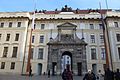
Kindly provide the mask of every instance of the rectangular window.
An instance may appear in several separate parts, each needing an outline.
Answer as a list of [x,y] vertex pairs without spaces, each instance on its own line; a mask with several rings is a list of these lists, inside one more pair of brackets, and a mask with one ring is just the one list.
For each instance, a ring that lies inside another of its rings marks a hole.
[[18,22],[17,27],[21,27],[21,22]]
[[118,52],[119,58],[120,60],[120,47],[118,47]]
[[34,49],[35,48],[31,48],[31,55],[30,59],[33,59]]
[[17,56],[18,47],[13,47],[13,52],[12,57],[14,58],[18,57]]
[[4,47],[3,56],[3,57],[7,57],[8,51],[8,47]]
[[104,43],[104,41],[103,34],[100,34],[100,43]]
[[15,41],[18,41],[19,39],[19,34],[16,34],[15,39]]
[[106,59],[105,48],[101,48],[101,59],[104,60]]
[[44,36],[40,36],[40,43],[43,43],[44,41]]
[[5,62],[1,62],[1,69],[4,69],[5,67]]
[[116,27],[120,27],[118,25],[118,22],[114,22],[114,26]]
[[96,49],[95,48],[91,48],[91,58],[92,60],[96,60],[97,59],[96,56]]
[[34,28],[32,29],[36,29],[36,23],[34,23]]
[[95,35],[90,35],[91,41],[91,43],[95,43]]
[[116,34],[117,41],[120,42],[120,34]]
[[6,41],[9,41],[10,39],[10,34],[7,34]]
[[9,22],[9,27],[12,27],[12,22]]
[[90,29],[94,29],[94,25],[92,24],[90,24]]
[[32,43],[34,43],[34,37],[36,36],[32,36]]
[[0,33],[0,41],[1,39],[2,33],[1,35]]
[[3,28],[4,27],[4,23],[1,23],[0,27]]
[[43,59],[43,48],[39,48],[38,53],[38,59]]
[[44,29],[45,28],[45,24],[41,24],[41,29]]
[[99,29],[103,29],[103,25],[101,24],[99,24]]
[[14,68],[15,70],[15,62],[11,62],[11,67],[9,68],[13,70]]

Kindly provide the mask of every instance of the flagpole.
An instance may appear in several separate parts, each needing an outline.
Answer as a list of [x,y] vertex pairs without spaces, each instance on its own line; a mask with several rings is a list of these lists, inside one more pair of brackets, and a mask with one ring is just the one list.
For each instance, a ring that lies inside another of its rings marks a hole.
[[[110,40],[109,40],[109,36],[108,36],[109,34],[108,34],[108,29],[106,28],[106,34],[108,39],[108,46],[109,46],[109,57],[110,59],[109,60],[110,60],[110,66],[113,71],[113,62],[112,62],[112,54],[111,54],[111,50],[110,50]],[[106,2],[107,13],[109,11],[108,0],[105,0]],[[106,27],[107,27],[107,26]]]
[[107,9],[108,12],[108,2],[109,1],[105,0]]
[[35,19],[35,14],[36,4],[35,0],[34,0],[35,4],[34,6],[34,10],[32,20],[32,24],[30,28],[30,36],[29,47],[28,56],[27,67],[26,72],[29,72],[30,71],[31,63],[31,50],[32,38],[32,30],[33,32],[35,25],[35,21],[34,23]]
[[[28,28],[27,26],[26,35],[25,45],[23,58],[22,68],[21,75],[22,75],[26,74],[22,72],[24,71],[25,60],[26,48],[27,40],[28,32]],[[29,27],[29,22],[28,25]]]
[[101,8],[101,3],[99,2],[100,9],[101,19],[102,24],[103,28],[103,31],[104,43],[106,56],[106,68],[110,68],[109,62],[110,64],[109,59],[109,52],[110,54],[108,43],[108,38],[107,33],[106,26],[103,16]]
[[32,35],[32,29],[30,29],[30,40],[29,45],[28,58],[27,67],[26,72],[29,72],[30,71],[31,61],[30,62],[31,56],[31,47]]

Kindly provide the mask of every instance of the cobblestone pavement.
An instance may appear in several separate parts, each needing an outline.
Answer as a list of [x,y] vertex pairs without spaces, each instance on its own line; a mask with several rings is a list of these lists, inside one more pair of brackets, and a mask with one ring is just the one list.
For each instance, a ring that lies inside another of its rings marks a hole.
[[[51,76],[49,79],[48,77],[43,75],[39,76],[40,75],[35,75],[31,77],[27,76],[23,76],[16,74],[0,74],[0,80],[62,80],[61,76]],[[74,80],[82,80],[83,78],[83,76],[73,76],[74,78]],[[102,78],[102,80],[103,80],[103,79]]]

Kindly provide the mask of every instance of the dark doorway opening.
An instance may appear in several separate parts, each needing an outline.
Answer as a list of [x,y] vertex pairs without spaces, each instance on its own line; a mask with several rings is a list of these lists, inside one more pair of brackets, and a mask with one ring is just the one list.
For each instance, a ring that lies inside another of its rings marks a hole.
[[41,75],[42,73],[42,64],[40,63],[38,63],[38,74]]
[[52,75],[55,75],[56,71],[57,63],[56,62],[52,62]]
[[77,64],[78,72],[78,76],[81,76],[82,74],[82,63],[80,62],[78,63]]

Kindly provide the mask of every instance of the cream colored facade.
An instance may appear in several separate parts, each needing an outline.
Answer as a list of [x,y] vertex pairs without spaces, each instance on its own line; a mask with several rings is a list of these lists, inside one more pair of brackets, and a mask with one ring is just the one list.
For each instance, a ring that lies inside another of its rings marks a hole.
[[[34,36],[34,42],[32,43],[33,53],[33,59],[31,59],[32,70],[34,74],[40,74],[46,72],[47,72],[48,48],[47,44],[50,40],[50,37],[54,38],[52,39],[56,38],[57,34],[58,34],[57,25],[59,25],[68,22],[73,24],[77,26],[76,35],[81,39],[83,35],[86,43],[88,43],[87,47],[86,45],[87,65],[87,69],[93,69],[94,67],[95,72],[98,72],[98,70],[101,70],[103,74],[104,72],[104,66],[102,66],[106,63],[104,55],[102,55],[102,49],[104,54],[104,45],[103,41],[102,43],[100,42],[104,40],[102,39],[104,38],[100,39],[100,35],[103,35],[103,29],[100,29],[101,19],[101,14],[97,12],[92,12],[83,14],[83,13],[76,14],[72,12],[59,12],[61,13],[54,14],[50,13],[48,14],[40,13],[36,13],[35,18],[35,24],[36,24],[35,28],[32,33],[32,36]],[[0,28],[0,73],[16,73],[21,74],[21,73],[23,69],[23,73],[26,73],[27,60],[29,47],[30,35],[30,26],[31,28],[33,14],[29,12],[0,12],[0,26],[2,22],[3,24],[4,22],[4,26]],[[113,70],[115,70],[118,68],[120,68],[120,52],[118,52],[118,46],[120,49],[120,41],[117,41],[116,34],[119,34],[120,36],[120,12],[118,11],[112,11],[112,10],[107,12],[107,11],[103,14],[107,24],[108,33],[109,37],[110,48]],[[12,56],[13,52],[13,47],[18,47],[17,52],[17,56],[13,58]],[[5,57],[3,57],[4,47],[8,47],[7,56]],[[43,52],[42,58],[40,58],[38,57],[39,53],[39,49],[41,50],[42,48]],[[91,50],[95,51],[95,57],[92,57],[95,59],[91,59]],[[11,69],[11,62],[15,62],[15,68],[13,69]],[[19,34],[19,40],[15,42],[15,38],[16,34]],[[8,41],[6,41],[7,34],[10,34],[10,40]],[[20,23],[21,21],[21,26],[19,27],[17,27],[19,21]],[[23,65],[23,59],[25,55],[25,59],[24,66]],[[12,27],[9,27],[9,23],[12,22]],[[44,42],[40,42],[40,36],[43,36],[41,37],[43,41]],[[2,64],[4,64],[4,69],[1,69]],[[118,27],[115,27],[115,24],[118,24]],[[91,25],[92,28],[90,28],[90,23]],[[1,62],[5,62],[5,65],[4,63]],[[43,25],[43,29],[42,27]],[[92,40],[91,38],[92,36]]]

